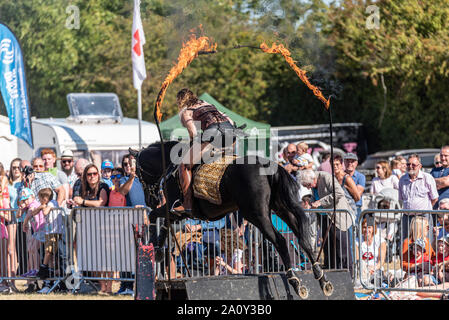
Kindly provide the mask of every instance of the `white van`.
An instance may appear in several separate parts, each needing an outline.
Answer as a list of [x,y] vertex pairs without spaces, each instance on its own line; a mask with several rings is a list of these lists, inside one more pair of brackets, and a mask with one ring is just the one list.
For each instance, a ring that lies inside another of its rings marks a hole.
[[[128,148],[139,149],[139,127],[137,119],[123,117],[118,97],[112,93],[72,93],[67,96],[70,112],[70,116],[66,118],[44,118],[40,119],[32,118],[32,131],[34,146],[33,150],[22,139],[17,139],[17,154],[20,158],[30,160],[34,157],[40,156],[40,151],[45,148],[52,148],[59,158],[63,150],[70,150],[74,153],[75,159],[82,157],[94,162],[110,160],[116,165],[120,165],[122,156],[128,153]],[[146,121],[141,121],[142,148],[160,140],[156,125]]]

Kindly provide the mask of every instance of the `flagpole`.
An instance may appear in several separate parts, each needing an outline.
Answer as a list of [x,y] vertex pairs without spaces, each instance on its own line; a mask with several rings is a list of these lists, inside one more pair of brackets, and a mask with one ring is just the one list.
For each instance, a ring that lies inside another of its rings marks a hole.
[[139,140],[139,150],[143,149],[142,148],[142,132],[141,127],[142,113],[142,109],[141,92],[141,88],[140,86],[137,90],[138,96],[138,122]]

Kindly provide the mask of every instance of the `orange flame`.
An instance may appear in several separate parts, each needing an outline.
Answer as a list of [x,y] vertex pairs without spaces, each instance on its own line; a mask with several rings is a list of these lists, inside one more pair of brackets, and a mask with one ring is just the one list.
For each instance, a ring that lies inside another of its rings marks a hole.
[[291,58],[289,50],[285,48],[282,44],[276,45],[274,42],[270,49],[267,44],[263,43],[260,46],[263,52],[270,53],[274,53],[274,54],[278,53],[282,55],[290,66],[295,72],[298,76],[307,86],[311,90],[312,90],[314,95],[318,97],[318,99],[322,101],[327,109],[329,108],[330,104],[330,98],[326,99],[318,88],[310,83],[306,75],[306,71],[303,70],[296,66],[295,61]]
[[192,33],[188,42],[184,43],[179,55],[177,64],[173,66],[163,83],[160,91],[157,98],[156,103],[156,114],[159,123],[162,117],[161,108],[162,102],[164,98],[166,91],[168,87],[176,78],[198,55],[199,51],[212,51],[216,50],[217,44],[212,44],[208,37],[204,36],[198,38]]

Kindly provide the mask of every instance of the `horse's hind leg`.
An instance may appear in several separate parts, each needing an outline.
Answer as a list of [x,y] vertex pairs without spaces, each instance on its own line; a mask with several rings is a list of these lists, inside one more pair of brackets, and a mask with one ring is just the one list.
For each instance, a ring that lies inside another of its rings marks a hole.
[[[265,238],[273,244],[278,252],[286,268],[288,269],[286,273],[289,282],[293,287],[295,291],[301,298],[306,299],[309,293],[307,288],[305,286],[301,285],[301,281],[296,276],[293,272],[291,260],[288,252],[288,248],[286,239],[276,230],[271,221],[271,217],[268,213],[268,215],[262,215],[262,220],[258,220],[248,219],[248,221],[255,225],[261,232]],[[252,218],[257,215],[251,215]]]
[[306,254],[311,262],[313,271],[315,278],[319,281],[321,289],[326,296],[332,295],[333,291],[333,287],[332,283],[328,280],[318,261],[316,261],[315,251],[312,247],[310,236],[309,223],[308,218],[303,210],[300,207],[298,212],[297,210],[297,215],[301,218],[298,219],[290,212],[286,210],[280,210],[276,211],[277,215],[286,222],[298,239],[299,244]]

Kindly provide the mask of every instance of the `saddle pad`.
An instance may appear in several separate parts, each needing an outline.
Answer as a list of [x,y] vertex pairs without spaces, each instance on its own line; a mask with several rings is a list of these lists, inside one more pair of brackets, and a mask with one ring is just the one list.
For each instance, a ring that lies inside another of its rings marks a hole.
[[221,205],[222,201],[219,187],[222,177],[227,166],[235,160],[235,156],[225,156],[214,162],[208,164],[204,164],[199,167],[196,172],[194,178],[193,188],[195,197],[203,199],[208,201],[214,204]]

